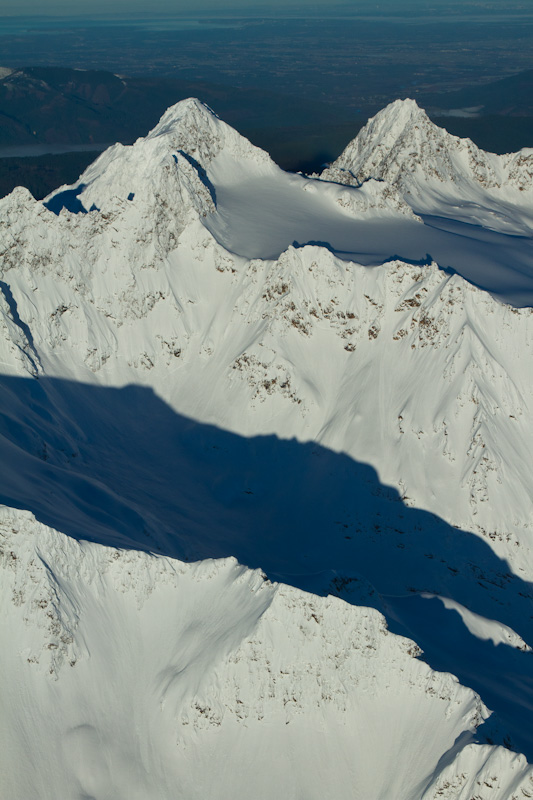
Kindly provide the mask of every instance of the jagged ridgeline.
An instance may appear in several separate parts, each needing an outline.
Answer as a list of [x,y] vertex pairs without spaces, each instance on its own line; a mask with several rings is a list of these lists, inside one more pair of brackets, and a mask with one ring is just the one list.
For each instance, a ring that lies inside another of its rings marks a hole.
[[517,800],[533,794],[531,760],[532,529],[531,506],[533,286],[533,149],[506,156],[490,155],[434,126],[412,100],[394,103],[375,117],[322,176],[289,175],[196,99],[173,105],[144,140],[107,149],[78,179],[39,202],[22,188],[0,201],[1,291],[2,636],[3,712],[0,718],[2,792],[12,800],[71,798],[285,798],[392,800]]

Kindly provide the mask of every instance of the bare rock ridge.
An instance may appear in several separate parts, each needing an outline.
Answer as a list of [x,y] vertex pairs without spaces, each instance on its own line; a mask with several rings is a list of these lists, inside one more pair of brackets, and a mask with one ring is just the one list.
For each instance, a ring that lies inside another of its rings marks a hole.
[[533,292],[531,152],[495,157],[436,128],[414,101],[398,101],[377,115],[321,177],[287,174],[197,99],[172,106],[153,130],[132,146],[112,146],[73,183],[38,203],[22,188],[0,202],[0,321],[1,598],[0,648],[6,695],[0,722],[0,787],[8,798],[209,798],[358,796],[373,800],[517,800],[533,795],[531,670],[533,573],[531,500]]

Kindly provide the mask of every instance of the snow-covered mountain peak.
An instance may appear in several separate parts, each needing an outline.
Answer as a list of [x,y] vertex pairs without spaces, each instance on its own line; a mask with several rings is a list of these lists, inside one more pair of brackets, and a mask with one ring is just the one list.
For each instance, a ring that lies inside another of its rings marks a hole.
[[424,124],[430,121],[425,110],[421,108],[415,100],[410,98],[395,100],[379,112],[375,116],[368,124],[373,123],[374,126],[378,126],[383,130],[389,130],[398,134],[407,126],[413,124]]
[[461,139],[434,124],[414,100],[398,100],[388,106],[371,119],[333,164],[322,173],[322,178],[356,186],[372,177],[395,188],[416,214],[448,218],[505,233],[530,235],[533,228],[532,200],[533,190],[533,152],[527,148],[513,154],[499,155],[482,151],[469,139]]
[[163,114],[156,126],[151,130],[146,138],[167,133],[173,129],[182,122],[184,118],[190,118],[195,120],[199,127],[203,124],[208,125],[214,120],[221,122],[220,117],[206,104],[194,96],[180,101],[169,107]]
[[[341,160],[321,179],[286,173],[196,99],[174,105],[151,132],[131,146],[110,147],[72,186],[57,190],[43,205],[22,188],[0,202],[0,360],[2,499],[0,534],[4,550],[0,652],[7,652],[8,712],[0,725],[0,749],[10,766],[6,798],[34,797],[53,763],[56,797],[175,797],[177,787],[190,800],[248,796],[252,784],[259,798],[290,795],[443,800],[501,800],[530,795],[533,777],[524,760],[491,742],[531,754],[531,471],[533,392],[533,309],[509,307],[479,287],[533,306],[533,273],[528,195],[512,184],[521,205],[492,189],[494,214],[470,199],[491,197],[471,170],[469,145],[436,128],[413,100],[396,102],[373,120],[350,147],[362,166],[359,174]],[[531,151],[507,160],[481,153],[481,167],[513,164],[521,180],[531,168]],[[227,754],[235,752],[248,769],[241,777]],[[279,764],[280,785],[271,783],[271,763]],[[17,765],[26,761],[33,767],[22,779]],[[414,196],[427,207],[416,219]]]
[[501,157],[482,152],[468,139],[461,139],[436,126],[414,100],[396,100],[372,118],[347,147],[333,166],[349,170],[360,182],[371,177],[387,181],[405,192],[415,191],[417,183],[433,179],[442,182],[457,182],[465,179],[479,183],[486,188],[499,186],[504,177]]
[[248,162],[253,165],[274,165],[268,154],[255,146],[224,122],[206,105],[194,98],[189,98],[170,107],[152,131],[145,138],[140,138],[131,146],[115,145],[106,150],[93,164],[88,167],[75,184],[61,187],[46,199],[47,206],[57,213],[63,208],[73,211],[114,211],[121,203],[133,201],[149,206],[162,202],[176,204],[176,197],[180,197],[177,206],[193,206],[203,215],[214,209],[215,198],[213,188],[206,177],[206,170],[214,160]]
[[210,107],[195,98],[188,98],[173,105],[164,113],[159,122],[147,136],[138,142],[151,142],[164,139],[164,148],[184,152],[205,168],[223,151],[234,156],[253,159],[262,162],[271,162],[270,155],[254,146],[234,129],[220,119]]
[[29,213],[38,213],[43,210],[42,204],[34,199],[30,191],[24,187],[16,187],[10,194],[5,197],[0,199],[0,229],[9,225],[13,222],[22,214]]

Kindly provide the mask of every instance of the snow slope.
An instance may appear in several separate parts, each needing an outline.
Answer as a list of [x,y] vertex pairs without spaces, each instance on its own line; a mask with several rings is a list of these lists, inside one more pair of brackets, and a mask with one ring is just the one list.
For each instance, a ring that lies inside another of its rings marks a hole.
[[[531,305],[531,237],[533,229],[533,148],[525,148],[517,153],[500,156],[482,151],[470,139],[461,139],[434,125],[413,99],[393,102],[371,119],[333,164],[322,173],[321,178],[348,185],[364,186],[366,181],[383,181],[395,190],[432,231],[438,231],[435,247],[428,250],[442,267],[451,267],[472,282],[517,305]],[[496,271],[489,253],[490,247],[502,248],[502,258]],[[512,277],[506,270],[503,250],[507,250],[507,265],[518,272]],[[469,265],[473,255],[477,263]],[[477,261],[475,249],[482,258]]]
[[39,524],[27,513],[3,513],[3,592],[14,599],[8,619],[2,615],[3,675],[8,684],[0,726],[4,793],[11,798],[165,798],[248,797],[267,798],[277,791],[285,797],[398,798],[476,797],[503,800],[525,796],[533,781],[525,759],[500,748],[472,744],[472,732],[487,714],[477,697],[449,675],[435,673],[415,657],[418,651],[413,643],[388,633],[381,615],[372,609],[352,607],[333,597],[321,598],[287,587],[273,585],[229,559],[189,565],[168,559],[78,542]]
[[414,100],[397,100],[371,119],[339,157],[322,175],[328,179],[356,185],[369,179],[384,181],[398,190],[410,206],[415,206],[426,213],[434,212],[469,223],[476,222],[483,227],[510,233],[531,235],[533,217],[531,200],[533,189],[533,148],[525,148],[517,153],[500,156],[482,151],[470,139],[461,139],[436,126]]
[[[221,121],[197,101],[189,100],[170,109],[151,133],[128,149],[118,145],[104,153],[82,176],[75,186],[58,190],[49,200],[49,207],[57,210],[65,203],[74,210],[95,208],[111,213],[130,197],[137,211],[165,197],[166,202],[187,196],[203,217],[206,226],[227,251],[249,258],[275,259],[292,244],[321,243],[343,259],[374,267],[394,258],[423,263],[430,259],[517,307],[533,304],[533,193],[532,184],[533,156],[527,150],[509,158],[483,154],[470,142],[460,140],[435,127],[413,101],[400,101],[384,110],[349,146],[334,166],[345,168],[326,171],[320,180],[284,173],[262,152]],[[374,154],[360,176],[365,182],[354,180],[369,152]],[[405,189],[415,185],[414,198]],[[391,153],[379,162],[379,153]]]
[[[532,309],[503,304],[503,296],[522,306],[531,292],[531,240],[528,231],[528,153],[498,161],[482,153],[500,183],[485,187],[470,162],[471,145],[448,141],[447,172],[428,178],[424,171],[433,156],[385,164],[383,153],[424,152],[425,142],[442,135],[409,100],[384,110],[322,179],[287,174],[196,100],[171,107],[147,138],[106,151],[72,187],[63,187],[41,204],[21,188],[0,202],[2,359],[0,441],[4,513],[3,652],[8,685],[1,737],[6,797],[240,797],[253,796],[397,798],[507,798],[527,796],[531,780],[526,761],[498,744],[533,757],[531,516]],[[464,210],[452,219],[450,198],[472,190],[496,210],[493,227]],[[377,173],[360,186],[340,185],[359,173],[353,153]],[[444,272],[426,253],[448,253],[452,269]],[[26,752],[33,754],[23,776],[17,766]],[[513,226],[502,225],[512,205]],[[437,179],[442,194],[426,188]]]

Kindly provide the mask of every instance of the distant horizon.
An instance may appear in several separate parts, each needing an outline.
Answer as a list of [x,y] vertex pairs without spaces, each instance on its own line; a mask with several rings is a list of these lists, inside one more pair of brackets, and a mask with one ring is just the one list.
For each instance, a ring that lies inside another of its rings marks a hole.
[[41,20],[60,18],[87,19],[148,18],[162,17],[192,19],[211,17],[228,19],[235,18],[257,18],[302,16],[332,18],[344,16],[352,18],[365,17],[383,18],[394,17],[409,17],[414,14],[424,17],[438,17],[447,8],[466,17],[533,17],[533,9],[528,10],[525,4],[519,0],[504,8],[495,0],[488,0],[481,6],[471,0],[461,3],[456,0],[434,0],[430,5],[424,0],[382,0],[378,3],[371,0],[344,0],[331,4],[326,1],[294,0],[288,5],[281,0],[271,0],[267,3],[257,4],[247,0],[234,0],[231,7],[219,0],[181,0],[178,7],[169,0],[154,0],[151,6],[147,6],[146,0],[96,0],[88,7],[83,8],[69,0],[57,0],[44,10],[41,0],[20,0],[15,4],[7,5],[0,13],[0,19],[15,18]]

